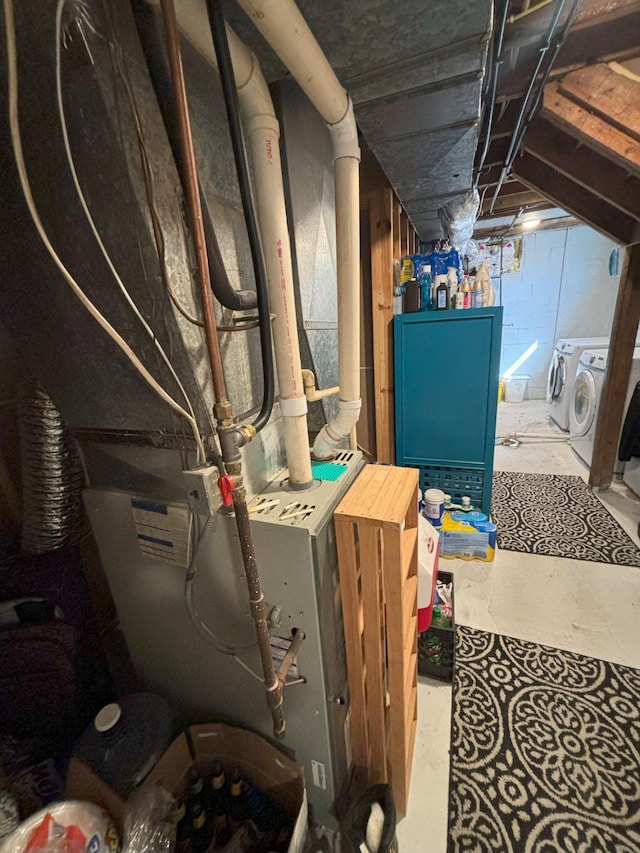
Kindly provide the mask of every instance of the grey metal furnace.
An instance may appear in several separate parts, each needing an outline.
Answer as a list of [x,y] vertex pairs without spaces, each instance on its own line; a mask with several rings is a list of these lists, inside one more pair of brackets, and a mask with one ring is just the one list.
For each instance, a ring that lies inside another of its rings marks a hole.
[[[114,464],[113,450],[107,449],[108,464],[104,465],[105,449],[87,448],[84,456],[90,474],[100,468],[99,481],[110,485],[85,489],[84,501],[134,666],[142,682],[171,701],[182,722],[224,721],[249,727],[271,739],[272,721],[258,676],[260,667],[233,517],[220,508],[210,519],[192,514],[182,485],[179,456],[163,450],[147,450],[145,460]],[[305,638],[284,692],[285,739],[276,743],[304,767],[312,821],[332,830],[337,826],[332,805],[348,783],[351,767],[349,699],[333,512],[364,464],[360,452],[342,451],[325,471],[338,479],[318,481],[313,490],[298,492],[287,489],[287,471],[281,472],[250,501],[252,527],[265,598],[272,616],[272,649],[277,664],[293,629],[304,630]],[[196,569],[190,615],[184,591],[187,564]]]

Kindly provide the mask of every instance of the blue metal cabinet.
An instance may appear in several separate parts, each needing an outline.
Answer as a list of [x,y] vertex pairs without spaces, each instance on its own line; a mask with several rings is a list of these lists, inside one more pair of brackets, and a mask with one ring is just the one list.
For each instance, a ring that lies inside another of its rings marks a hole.
[[394,318],[396,452],[396,464],[420,468],[420,488],[441,488],[457,502],[465,493],[486,513],[490,513],[502,321],[503,308],[497,307],[480,309],[423,312],[399,315]]

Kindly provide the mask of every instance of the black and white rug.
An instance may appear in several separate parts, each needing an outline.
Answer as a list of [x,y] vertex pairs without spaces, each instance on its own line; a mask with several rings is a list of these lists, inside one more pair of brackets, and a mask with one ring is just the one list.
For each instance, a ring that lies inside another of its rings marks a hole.
[[456,630],[456,668],[453,686],[453,712],[448,853],[638,853],[640,846],[640,671],[552,648],[459,626]]
[[577,476],[500,472],[495,472],[493,484],[492,518],[498,527],[497,536],[498,546],[506,550],[629,566],[640,566],[640,550],[633,541],[598,499],[588,485]]

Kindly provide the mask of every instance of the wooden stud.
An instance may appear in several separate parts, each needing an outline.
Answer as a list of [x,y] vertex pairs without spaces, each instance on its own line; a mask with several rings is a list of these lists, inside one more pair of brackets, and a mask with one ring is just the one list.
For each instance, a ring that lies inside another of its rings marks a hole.
[[409,241],[409,221],[406,213],[402,209],[400,216],[400,243],[402,256],[410,254]]
[[566,97],[559,90],[558,85],[553,83],[545,85],[542,116],[566,131],[580,142],[593,148],[623,168],[640,177],[640,142],[625,133]]
[[528,128],[524,138],[524,149],[559,172],[619,209],[640,220],[640,182],[615,163],[593,149],[578,143],[576,138],[542,118],[538,118]]
[[402,255],[401,244],[401,216],[402,208],[396,197],[394,195],[393,204],[392,229],[392,237],[393,255],[394,259],[401,259]]
[[559,174],[546,164],[528,153],[516,159],[514,166],[514,173],[519,180],[546,197],[562,208],[572,213],[594,228],[622,245],[627,245],[640,241],[640,228],[635,220],[564,176]]
[[624,408],[633,354],[640,317],[640,244],[626,250],[622,268],[607,360],[607,370],[599,406],[589,482],[591,486],[603,489],[609,488],[612,480],[624,416]]
[[393,463],[395,456],[394,421],[393,328],[393,250],[392,226],[393,216],[393,190],[382,190],[371,202],[370,210],[372,298],[373,347],[376,433],[376,457],[378,461]]

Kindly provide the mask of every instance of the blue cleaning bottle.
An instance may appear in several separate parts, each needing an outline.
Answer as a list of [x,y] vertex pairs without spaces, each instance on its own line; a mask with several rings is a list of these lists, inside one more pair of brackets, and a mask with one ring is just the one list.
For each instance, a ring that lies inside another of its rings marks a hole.
[[421,300],[420,303],[420,310],[425,311],[433,309],[431,294],[432,289],[431,266],[425,263],[422,267],[422,273],[420,279],[421,284],[420,289]]

